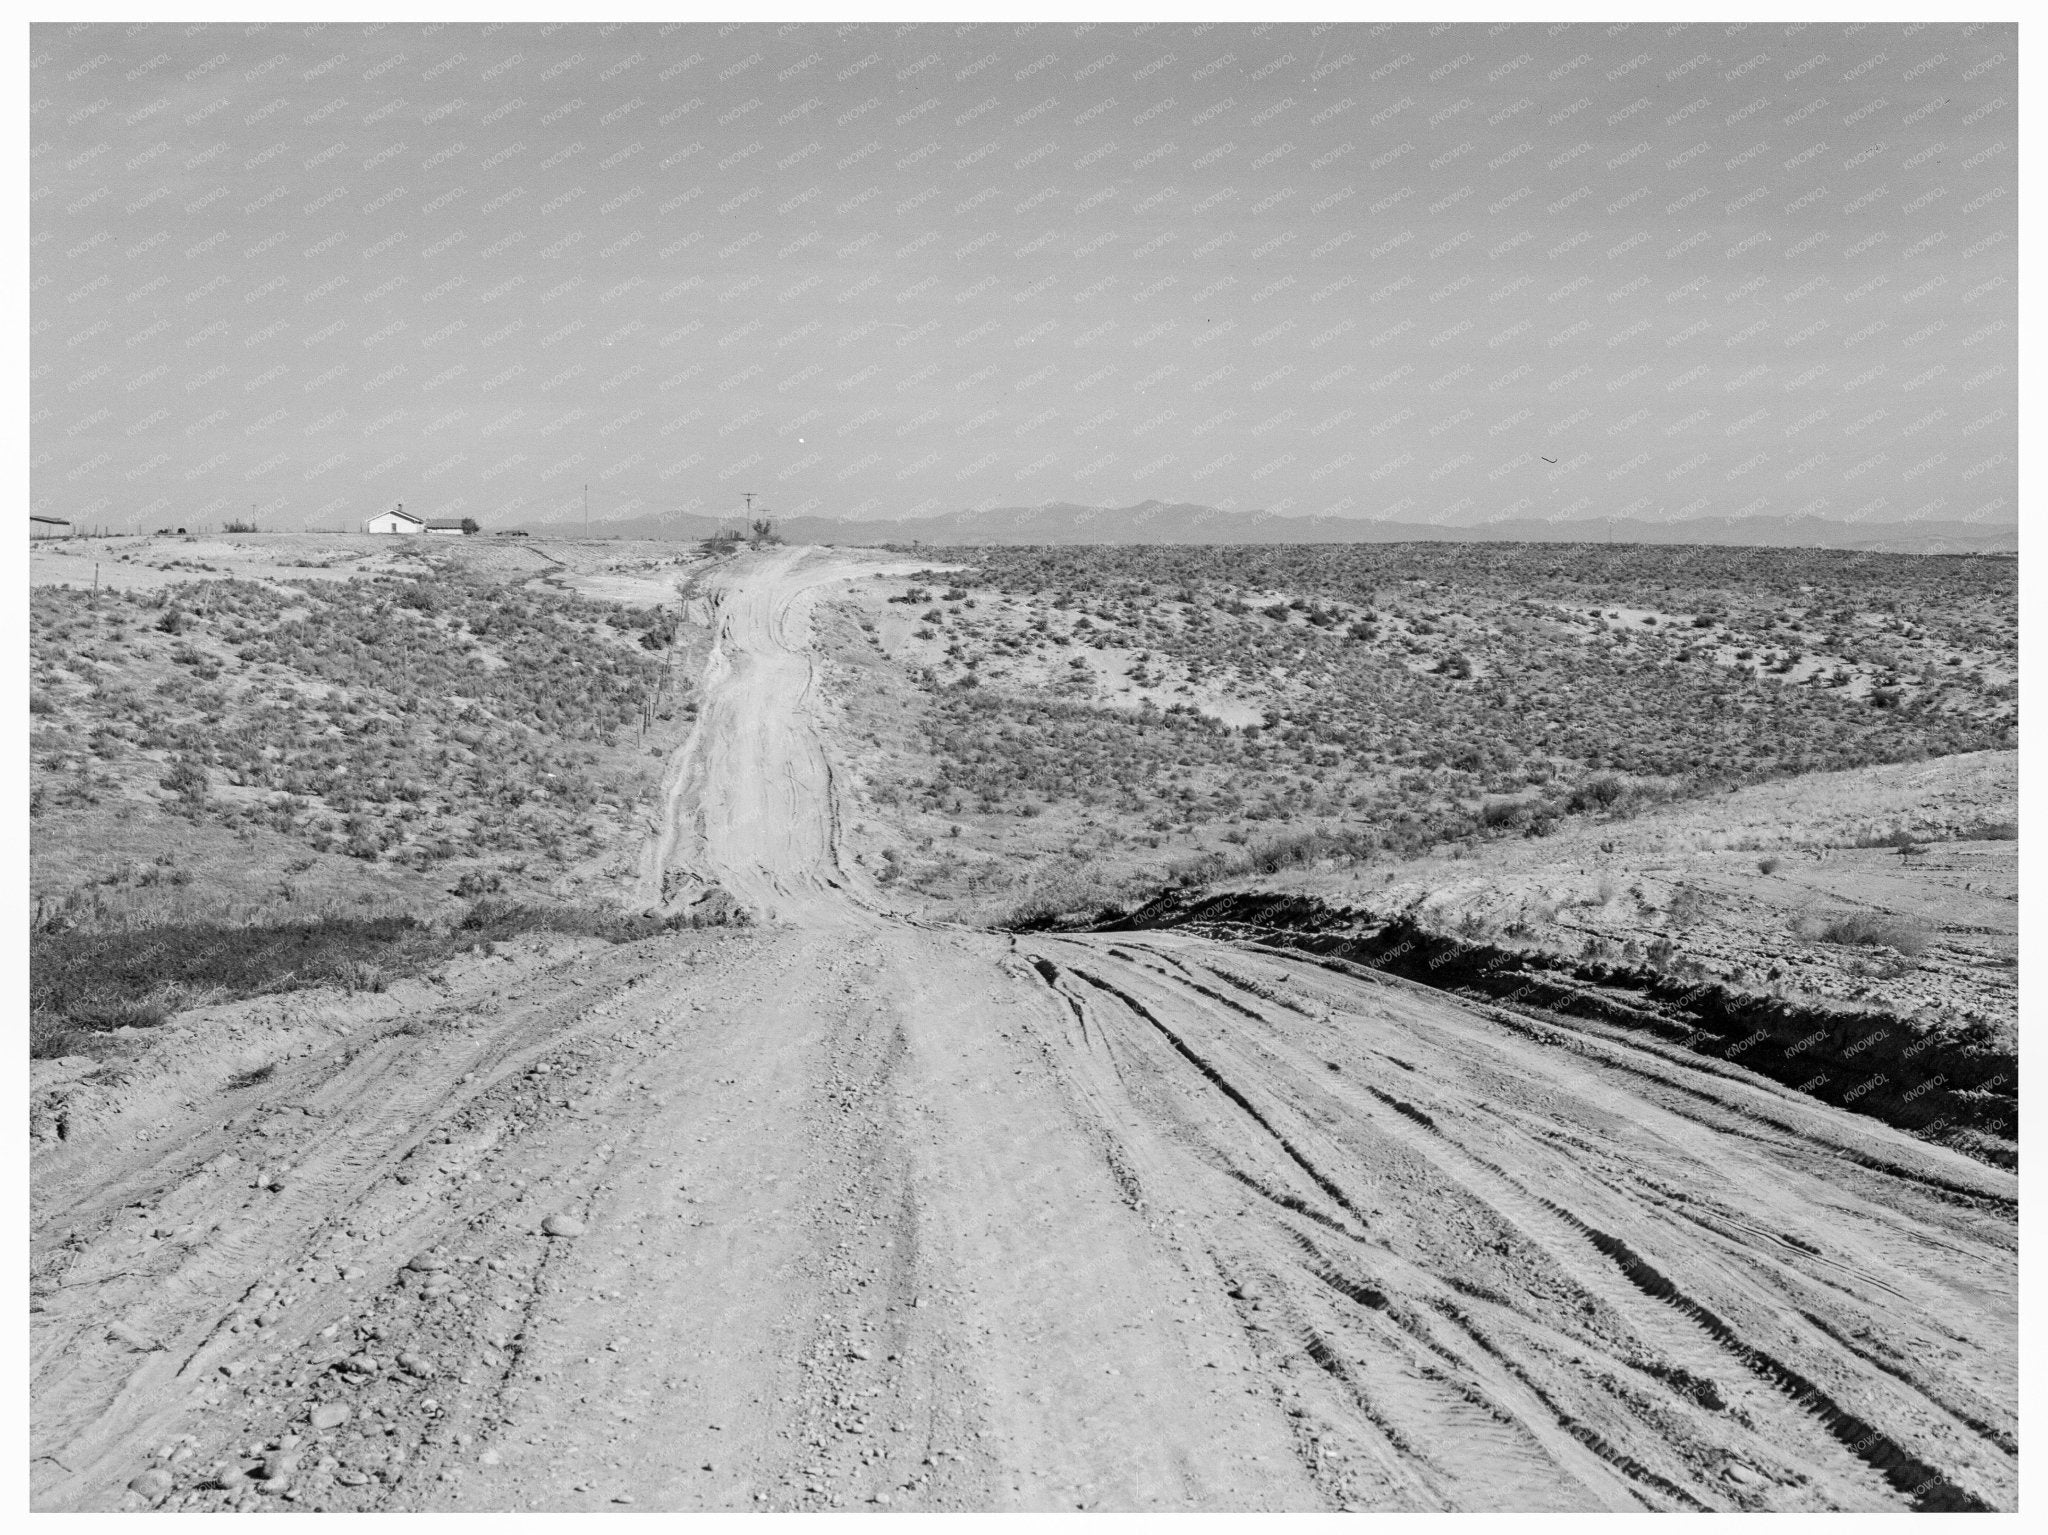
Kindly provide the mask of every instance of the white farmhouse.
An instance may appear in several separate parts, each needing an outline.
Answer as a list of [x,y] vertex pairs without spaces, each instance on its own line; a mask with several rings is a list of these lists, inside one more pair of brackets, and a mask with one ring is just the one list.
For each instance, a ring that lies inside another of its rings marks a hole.
[[366,531],[373,534],[419,534],[427,527],[426,520],[406,512],[401,502],[393,510],[373,516],[366,524]]

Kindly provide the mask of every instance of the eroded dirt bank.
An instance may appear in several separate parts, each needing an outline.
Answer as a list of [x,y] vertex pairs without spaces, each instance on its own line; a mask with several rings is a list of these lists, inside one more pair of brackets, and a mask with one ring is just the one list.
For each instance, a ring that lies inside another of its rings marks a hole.
[[1943,1028],[1878,1009],[1803,1003],[1637,965],[1579,962],[1537,949],[1470,940],[1431,929],[1405,916],[1386,920],[1300,896],[1234,892],[1207,896],[1163,895],[1113,925],[1111,930],[1168,928],[1229,940],[1262,942],[1365,966],[1458,995],[1501,1002],[1537,1019],[1593,1020],[1752,1073],[2002,1167],[2018,1165],[2018,1058],[1989,1029]]
[[759,913],[754,928],[480,963],[329,1048],[296,1051],[261,1083],[112,1107],[36,1156],[33,1499],[38,1508],[598,1509],[2012,1508],[2016,1505],[2015,1178],[1761,1078],[1737,1077],[1619,1037],[1504,1027],[1488,1010],[1384,976],[1167,931],[1009,938],[905,922],[843,867],[829,746],[810,724],[806,594],[855,564],[786,550],[736,572],[688,768],[672,777],[671,820],[644,876],[661,898],[716,884]]

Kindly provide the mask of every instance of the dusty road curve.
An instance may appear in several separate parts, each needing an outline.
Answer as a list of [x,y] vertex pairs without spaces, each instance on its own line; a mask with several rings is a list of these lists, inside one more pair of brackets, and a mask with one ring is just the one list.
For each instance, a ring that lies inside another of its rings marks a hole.
[[[202,1108],[128,1152],[60,1148],[38,1163],[34,1502],[44,1508],[303,1506],[338,1508],[1874,1509],[2016,1507],[2015,1179],[1737,1073],[1480,1011],[1376,975],[1164,934],[1015,939],[891,920],[839,860],[826,749],[806,721],[805,603],[844,563],[788,552],[744,570],[727,594],[701,722],[671,781],[677,821],[642,875],[657,895],[714,880],[771,917],[755,931],[634,946],[532,972],[432,1025],[282,1069],[229,1125]],[[289,1146],[279,1186],[248,1187],[251,1136]],[[542,1235],[549,1214],[580,1222],[580,1235]]]

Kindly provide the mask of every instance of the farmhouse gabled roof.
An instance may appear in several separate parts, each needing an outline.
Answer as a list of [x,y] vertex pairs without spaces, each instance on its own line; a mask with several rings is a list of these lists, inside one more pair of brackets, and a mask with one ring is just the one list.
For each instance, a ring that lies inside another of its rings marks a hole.
[[30,514],[30,522],[59,526],[71,526],[68,520],[37,514]]
[[425,519],[424,526],[431,530],[461,530],[463,526],[462,518],[441,518],[439,519]]
[[401,507],[377,515],[382,516],[387,515],[396,516],[420,524],[424,524],[426,520],[406,511]]

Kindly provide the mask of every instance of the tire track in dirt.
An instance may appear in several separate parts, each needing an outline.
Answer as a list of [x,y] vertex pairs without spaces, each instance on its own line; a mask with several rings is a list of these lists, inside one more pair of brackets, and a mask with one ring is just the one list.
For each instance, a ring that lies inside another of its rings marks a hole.
[[[1386,1418],[1325,1405],[1326,1432],[1341,1433],[1386,1465],[1400,1463],[1402,1444],[1440,1446],[1421,1483],[1404,1478],[1408,1492],[1388,1502],[1354,1487],[1340,1499],[1372,1506],[1415,1507],[1515,1506],[1494,1502],[1480,1480],[1511,1464],[1522,1506],[1640,1506],[1575,1446],[1548,1439],[1543,1425],[1499,1403],[1516,1386],[1480,1361],[1443,1349],[1428,1321],[1405,1314],[1391,1330],[1373,1326],[1370,1341],[1351,1336],[1347,1346],[1370,1349],[1388,1369],[1413,1381],[1398,1409],[1410,1430],[1387,1437]],[[1214,1122],[1196,1119],[1168,1143],[1206,1136],[1202,1160],[1230,1180],[1205,1197],[1189,1185],[1185,1155],[1155,1158],[1144,1175],[1151,1200],[1206,1204],[1214,1256],[1241,1311],[1240,1324],[1271,1369],[1293,1368],[1281,1361],[1312,1362],[1311,1339],[1357,1333],[1357,1320],[1310,1316],[1324,1309],[1285,1276],[1300,1269],[1298,1245],[1307,1240],[1291,1220],[1309,1219],[1353,1248],[1364,1239],[1350,1223],[1323,1213],[1283,1186],[1288,1179],[1307,1177],[1297,1157],[1280,1148],[1290,1138],[1262,1124],[1276,1166],[1264,1171],[1237,1165],[1245,1150],[1226,1129],[1224,1146],[1217,1146]],[[1168,1043],[1169,1059],[1228,1104],[1224,1125],[1243,1123],[1244,1097]],[[1264,1197],[1271,1224],[1253,1222],[1233,1188],[1252,1187]],[[1116,1039],[1112,1010],[1093,1009],[1097,1037]],[[1123,1011],[1129,999],[1114,987],[1100,987]],[[1172,1117],[1172,1109],[1147,1101],[1149,1114]],[[1140,1019],[1146,1035],[1158,1038],[1156,1022]],[[1258,1291],[1256,1301],[1244,1294],[1249,1283]],[[1444,1455],[1462,1471],[1446,1470]]]
[[[608,957],[591,976],[579,966],[560,976],[561,990],[532,1006],[508,1009],[481,1040],[440,1006],[325,1060],[285,1067],[226,1126],[205,1126],[147,1175],[132,1174],[115,1185],[124,1204],[137,1194],[158,1219],[218,1210],[230,1178],[247,1191],[252,1170],[259,1186],[234,1215],[211,1217],[215,1239],[188,1246],[170,1271],[133,1275],[128,1289],[100,1297],[90,1317],[46,1310],[38,1327],[34,1363],[37,1438],[60,1444],[73,1476],[88,1479],[103,1455],[121,1456],[137,1439],[148,1441],[208,1386],[262,1364],[261,1344],[303,1330],[286,1326],[286,1307],[298,1299],[325,1310],[359,1301],[376,1273],[395,1271],[411,1255],[415,1229],[439,1222],[451,1195],[419,1161],[429,1136],[483,1104],[538,1056],[570,1048],[604,1026],[617,1001],[652,967],[646,954]],[[305,1125],[276,1156],[253,1168],[223,1148],[277,1123]],[[108,1310],[121,1311],[127,1327],[162,1344],[142,1357],[103,1338]],[[87,1199],[61,1217],[72,1226],[111,1219],[106,1197]],[[298,1280],[323,1253],[336,1259],[323,1277]]]
[[[1837,1260],[1810,1241],[1790,1239],[1755,1222],[1744,1220],[1696,1193],[1689,1199],[1659,1201],[1670,1215],[1713,1235],[1715,1262],[1732,1258],[1761,1275],[1769,1275],[1777,1307],[1801,1303],[1801,1287],[1811,1277],[1853,1296],[1870,1289],[1910,1307],[1933,1299],[1909,1294],[1909,1288],[1886,1282],[1870,1264],[1851,1265]],[[2010,1457],[2011,1441],[1938,1384],[1921,1378],[1912,1371],[1896,1365],[1885,1372],[1912,1389],[1917,1399],[1911,1410],[1944,1415]],[[1460,1179],[1469,1180],[1475,1168],[1483,1168],[1492,1181],[1487,1197],[1514,1212],[1516,1219],[1526,1227],[1531,1203],[1539,1198],[1496,1162],[1461,1153]],[[1841,1336],[1842,1327],[1805,1313],[1812,1325],[1844,1353],[1863,1355]],[[2011,1468],[1988,1468],[1988,1479],[1994,1483]],[[1881,1469],[1889,1472],[1893,1456],[1880,1448]],[[1596,1176],[1589,1188],[1612,1189],[1611,1181]],[[1832,1349],[1821,1350],[1836,1367],[1842,1362]],[[1559,1210],[1554,1201],[1540,1199],[1545,1208]]]
[[[1694,1398],[1704,1388],[1712,1398],[1711,1377],[1722,1373],[1730,1362],[1724,1350],[1711,1347],[1704,1337],[1693,1343],[1644,1312],[1633,1287],[1601,1278],[1606,1265],[1595,1271],[1570,1256],[1578,1235],[1548,1214],[1550,1202],[1540,1201],[1495,1165],[1460,1153],[1453,1164],[1445,1167],[1442,1174],[1457,1186],[1474,1191],[1553,1258],[1561,1271],[1601,1305],[1626,1316],[1628,1327],[1640,1350],[1639,1357],[1623,1357],[1618,1362],[1674,1388],[1681,1397]],[[1635,1480],[1666,1492],[1681,1506],[1698,1506],[1698,1494],[1686,1491],[1665,1473],[1652,1470],[1627,1450],[1615,1447],[1599,1430],[1585,1426],[1570,1409],[1547,1402],[1558,1421],[1604,1455],[1610,1452],[1619,1466],[1641,1468],[1629,1473]],[[1360,1085],[1368,1098],[1392,1107],[1410,1127],[1405,1136],[1389,1127],[1385,1131],[1414,1148],[1426,1142],[1444,1148],[1433,1155],[1438,1159],[1453,1149],[1431,1110],[1366,1083]],[[1315,1015],[1315,1008],[1253,981],[1239,990],[1245,996],[1265,996],[1262,1006],[1272,1011],[1270,1016],[1231,998],[1221,1002],[1233,1018],[1255,1018],[1273,1028],[1300,1028]],[[1110,955],[1139,967],[1157,985],[1181,984],[1212,1003],[1217,1001],[1216,988],[1193,979],[1189,972],[1196,968],[1185,951],[1169,955],[1142,955],[1122,946]],[[1324,1260],[1318,1276],[1340,1292],[1385,1298],[1384,1279],[1364,1281],[1343,1274]],[[1334,1075],[1322,1069],[1326,1064],[1304,1050],[1290,1064],[1302,1082],[1319,1089],[1332,1082],[1348,1082],[1350,1074]],[[1902,1490],[1899,1477],[1888,1474],[1893,1455],[1874,1443],[1865,1449],[1879,1457],[1876,1463],[1865,1453],[1858,1457],[1882,1473],[1894,1490]],[[1798,1421],[1787,1421],[1783,1413],[1770,1413],[1770,1433],[1802,1436]],[[1945,1417],[1955,1417],[1934,1391],[1916,1390],[1922,1409],[1936,1409]],[[1224,1075],[1225,1068],[1205,1055],[1199,1060],[1205,1080]],[[1473,1291],[1495,1303],[1506,1298],[1455,1282],[1455,1276],[1447,1276],[1456,1290]],[[1331,1000],[1330,987],[1304,986],[1303,996]],[[1443,1312],[1456,1308],[1440,1290],[1429,1302]],[[1226,1095],[1239,1103],[1248,1096],[1240,1078]],[[1773,1249],[1806,1257],[1800,1248],[1771,1239]],[[1763,1436],[1756,1436],[1752,1444],[1768,1464],[1769,1450]],[[1848,1447],[1876,1432],[1865,1425],[1863,1431],[1849,1436]],[[1153,1001],[1141,1008],[1155,1015],[1164,1009],[1163,1002]],[[1826,1468],[1836,1477],[1844,1475],[1847,1466],[1838,1462]],[[1267,1093],[1287,1098],[1289,1090],[1272,1083]],[[1100,985],[1100,978],[1076,967],[1076,973]],[[1920,1489],[1922,1496],[1945,1497],[1932,1487]],[[1724,1498],[1729,1489],[1725,1483],[1710,1490]],[[1908,1481],[1925,1472],[1909,1468],[1903,1475]],[[1957,1493],[1963,1507],[1977,1494]],[[1297,1100],[1297,1106],[1315,1114],[1308,1101]],[[1995,1484],[2001,1473],[1993,1466],[1988,1473]],[[1175,1013],[1181,1020],[1190,1017],[1185,1006]],[[1966,1413],[1956,1421],[1975,1427]],[[1684,1210],[1681,1214],[1696,1219],[1699,1212]],[[1763,1377],[1775,1387],[1777,1380],[1767,1372]],[[1531,1385],[1540,1398],[1543,1389]]]
[[1861,1418],[1849,1412],[1818,1386],[1769,1354],[1743,1340],[1730,1326],[1675,1285],[1669,1278],[1642,1259],[1621,1239],[1586,1225],[1560,1208],[1554,1207],[1561,1217],[1571,1222],[1643,1292],[1672,1306],[1695,1322],[1731,1354],[1818,1417],[1830,1433],[1880,1473],[1894,1488],[1911,1498],[1917,1512],[1989,1512],[1993,1507],[1979,1496],[1964,1491]]

